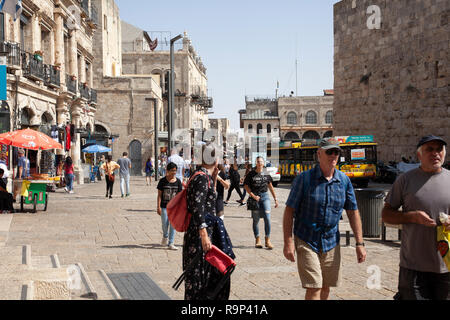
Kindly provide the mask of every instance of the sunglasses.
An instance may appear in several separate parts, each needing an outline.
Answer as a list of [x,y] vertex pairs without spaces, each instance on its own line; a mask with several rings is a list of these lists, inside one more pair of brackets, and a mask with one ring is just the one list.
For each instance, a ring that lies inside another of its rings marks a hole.
[[340,153],[339,149],[329,149],[324,152],[328,155],[340,155]]

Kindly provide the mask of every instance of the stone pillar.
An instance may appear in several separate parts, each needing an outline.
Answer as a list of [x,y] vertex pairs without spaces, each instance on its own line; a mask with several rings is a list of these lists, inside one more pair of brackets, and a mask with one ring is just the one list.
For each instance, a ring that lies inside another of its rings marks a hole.
[[86,73],[86,63],[84,55],[81,55],[80,60],[80,67],[79,72],[80,70],[79,77],[80,83],[84,83],[87,82]]
[[69,74],[79,78],[78,72],[77,53],[77,42],[76,37],[77,31],[78,30],[74,29],[70,31],[69,48]]
[[56,30],[54,33],[55,49],[55,64],[60,66],[60,81],[61,85],[66,85],[66,75],[65,77],[66,71],[65,59],[64,36],[64,18],[62,14],[57,13],[55,14]]
[[41,45],[41,33],[40,22],[40,18],[38,14],[34,14],[31,18],[32,42],[32,50],[31,54],[38,50],[42,50]]

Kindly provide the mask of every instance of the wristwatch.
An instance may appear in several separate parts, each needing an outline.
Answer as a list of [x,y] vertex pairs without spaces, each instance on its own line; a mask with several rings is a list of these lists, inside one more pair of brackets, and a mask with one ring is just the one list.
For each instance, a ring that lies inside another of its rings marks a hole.
[[203,229],[208,227],[209,226],[205,223],[202,223],[199,228],[199,229]]
[[354,245],[357,246],[363,246],[364,248],[365,244],[366,243],[362,242],[358,243],[360,242],[358,242]]

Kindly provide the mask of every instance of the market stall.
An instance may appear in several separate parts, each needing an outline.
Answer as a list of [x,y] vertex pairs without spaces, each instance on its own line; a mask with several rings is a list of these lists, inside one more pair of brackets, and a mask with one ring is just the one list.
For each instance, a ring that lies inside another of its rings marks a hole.
[[[14,185],[19,188],[20,192],[21,200],[20,210],[23,211],[24,204],[33,204],[33,212],[36,212],[37,208],[37,204],[44,204],[44,212],[47,208],[48,198],[47,186],[61,180],[60,177],[49,177],[48,174],[32,174],[32,175],[23,179],[14,179]],[[0,144],[21,148],[28,150],[38,150],[63,149],[62,145],[50,137],[40,132],[30,129],[25,129],[16,131],[0,134]]]

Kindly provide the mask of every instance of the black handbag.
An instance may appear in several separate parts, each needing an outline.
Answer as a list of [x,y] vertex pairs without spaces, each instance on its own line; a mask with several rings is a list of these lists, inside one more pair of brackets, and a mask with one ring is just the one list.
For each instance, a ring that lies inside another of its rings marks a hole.
[[247,200],[247,210],[258,210],[260,209],[259,202],[260,201],[256,201],[253,197],[249,196],[249,198]]

